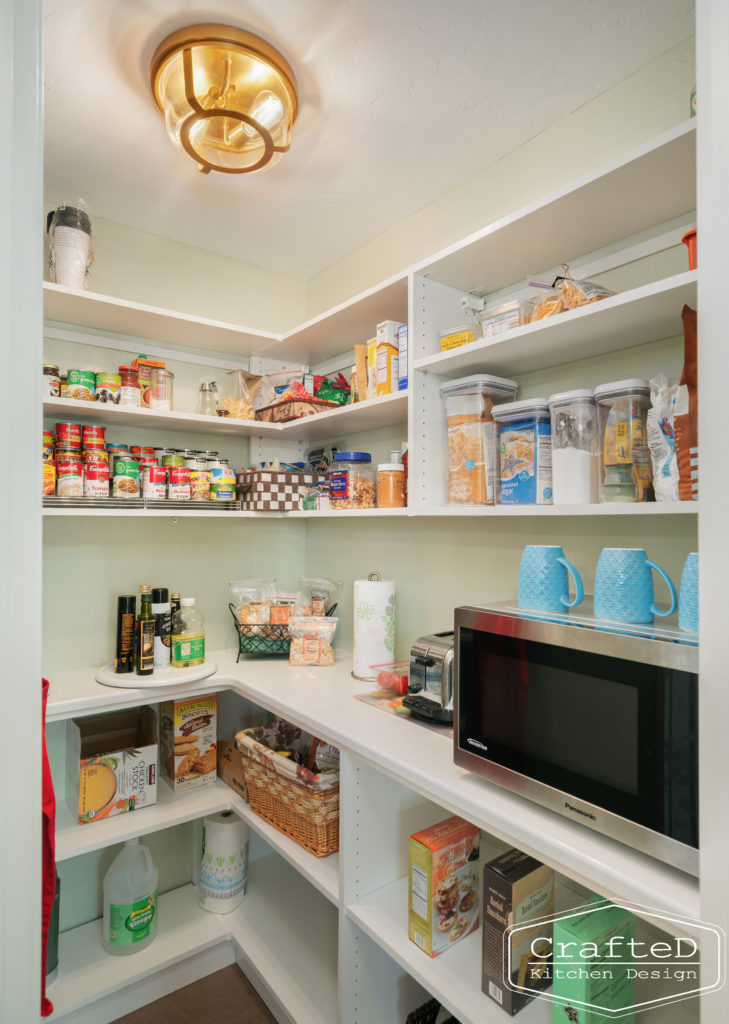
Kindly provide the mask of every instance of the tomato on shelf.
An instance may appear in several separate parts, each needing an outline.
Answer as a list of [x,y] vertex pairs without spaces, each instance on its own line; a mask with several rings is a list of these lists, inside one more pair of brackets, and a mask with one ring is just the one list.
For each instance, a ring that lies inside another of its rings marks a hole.
[[380,665],[371,666],[372,670],[377,672],[376,680],[378,687],[384,690],[388,690],[399,696],[405,695],[408,691],[409,679],[409,661],[399,661]]

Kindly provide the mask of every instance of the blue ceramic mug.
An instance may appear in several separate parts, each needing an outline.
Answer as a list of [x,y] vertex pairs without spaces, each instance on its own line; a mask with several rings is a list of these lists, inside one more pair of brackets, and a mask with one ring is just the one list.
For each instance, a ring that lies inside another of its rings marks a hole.
[[[676,590],[668,574],[657,564],[649,559],[644,549],[604,548],[600,554],[596,572],[594,592],[594,614],[598,618],[621,622],[638,623],[653,623],[654,615],[665,616],[673,613],[677,606]],[[671,596],[671,604],[667,610],[661,610],[654,602],[653,578],[651,570],[658,572],[666,582]]]
[[699,574],[699,558],[698,553],[690,553],[687,557],[682,573],[679,594],[679,628],[684,631],[698,634],[698,596]]
[[[565,557],[561,546],[549,546],[527,545],[523,552],[520,565],[518,589],[518,601],[519,607],[526,610],[552,612],[563,612],[566,608],[573,607],[581,603],[584,597],[583,582],[577,570]],[[572,577],[576,593],[574,600],[569,601],[569,581],[568,572]]]

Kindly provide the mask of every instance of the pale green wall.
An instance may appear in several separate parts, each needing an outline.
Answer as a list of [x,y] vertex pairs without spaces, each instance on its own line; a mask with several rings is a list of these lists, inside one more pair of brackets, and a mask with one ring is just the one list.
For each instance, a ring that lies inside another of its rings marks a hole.
[[[310,279],[307,284],[308,316],[313,316],[442,249],[482,227],[590,171],[689,118],[689,95],[695,80],[695,42],[692,37],[566,117],[547,127],[530,141]],[[544,268],[529,267],[531,273]]]
[[[181,243],[95,216],[91,209],[95,256],[88,282],[89,290],[125,299],[275,333],[287,330],[305,320],[306,284],[302,279],[241,262],[206,250]],[[45,214],[64,198],[46,196]],[[47,262],[44,275],[48,279]]]

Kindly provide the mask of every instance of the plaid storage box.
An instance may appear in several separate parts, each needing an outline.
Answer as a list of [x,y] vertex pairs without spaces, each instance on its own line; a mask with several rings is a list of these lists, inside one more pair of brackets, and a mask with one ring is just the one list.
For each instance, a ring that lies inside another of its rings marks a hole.
[[314,486],[318,480],[315,474],[265,470],[241,471],[236,479],[238,497],[244,510],[257,511],[285,511],[296,510],[300,508],[301,491],[305,488]]

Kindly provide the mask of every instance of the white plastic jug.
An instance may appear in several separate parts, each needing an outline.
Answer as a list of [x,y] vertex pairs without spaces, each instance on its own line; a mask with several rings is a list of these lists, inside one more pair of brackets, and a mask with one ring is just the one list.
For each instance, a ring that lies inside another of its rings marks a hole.
[[109,954],[126,955],[141,951],[154,939],[157,928],[158,870],[154,864],[149,849],[136,838],[126,842],[106,873],[103,884],[103,924],[102,945]]

